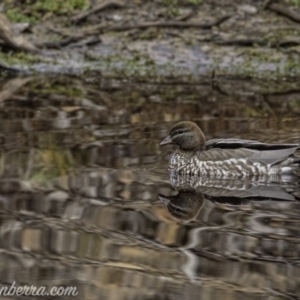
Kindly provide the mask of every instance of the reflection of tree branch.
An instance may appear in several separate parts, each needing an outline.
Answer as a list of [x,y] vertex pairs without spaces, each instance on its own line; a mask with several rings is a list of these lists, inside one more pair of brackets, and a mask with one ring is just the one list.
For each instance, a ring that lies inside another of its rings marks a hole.
[[0,176],[2,176],[4,174],[5,170],[6,153],[3,149],[2,149],[0,151]]
[[224,96],[229,96],[229,94],[221,89],[217,81],[213,80],[212,79],[212,83],[211,86],[213,91],[215,91],[220,94]]
[[300,90],[298,89],[290,89],[292,90],[282,91],[274,92],[262,93],[262,95],[274,96],[278,95],[282,96],[296,94],[300,94]]
[[28,82],[32,80],[32,77],[26,77],[22,78],[15,78],[7,80],[1,88],[0,93],[0,103],[6,100],[12,95],[19,89]]
[[24,176],[25,179],[29,179],[30,176],[32,172],[34,164],[35,156],[35,149],[33,148],[31,148],[29,152],[29,159],[28,161],[26,170]]
[[259,97],[259,98],[262,104],[266,109],[271,117],[272,117],[276,119],[277,119],[277,115],[271,106],[268,102],[265,96],[263,96]]

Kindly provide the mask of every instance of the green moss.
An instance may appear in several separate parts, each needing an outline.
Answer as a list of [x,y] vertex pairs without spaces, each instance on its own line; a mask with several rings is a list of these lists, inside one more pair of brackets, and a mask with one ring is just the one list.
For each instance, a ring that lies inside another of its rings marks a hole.
[[14,23],[23,22],[27,22],[31,24],[33,24],[37,23],[38,19],[37,17],[23,14],[21,13],[19,8],[15,7],[16,8],[11,8],[6,10],[6,15],[9,20]]
[[10,53],[6,53],[0,52],[0,62],[2,62],[6,65],[10,66],[17,65],[31,65],[43,61],[42,58],[36,55],[31,54],[22,52]]
[[300,72],[300,64],[299,66],[300,61],[298,57],[298,60],[294,59],[288,59],[284,65],[283,70],[284,73],[291,74],[299,74]]
[[202,3],[202,0],[188,0],[184,2],[188,2],[186,3],[193,5],[198,5]]
[[168,11],[167,9],[166,15],[169,17],[176,17],[180,15],[181,14],[180,10],[180,6],[191,6],[189,5],[195,6],[200,5],[202,2],[202,0],[163,0],[162,3],[163,5],[168,6]]
[[181,13],[179,7],[177,6],[172,6],[167,10],[166,15],[169,17],[175,17],[180,16]]
[[32,5],[32,9],[36,11],[36,12],[45,13],[53,13],[59,15],[71,13],[74,10],[78,9],[82,10],[83,9],[88,5],[86,1],[87,0],[71,0],[65,1],[67,0],[63,0],[49,1],[51,0],[46,1],[40,0],[42,1],[37,1]]
[[4,1],[5,8],[5,12],[9,20],[13,22],[28,22],[32,24],[38,23],[41,19],[45,20],[44,19],[53,15],[68,15],[73,13],[77,10],[82,10],[88,7],[88,0],[54,0],[56,1],[48,0],[26,0],[23,2],[18,4],[12,3],[8,0]]
[[178,6],[183,5],[181,6],[188,5],[198,5],[202,3],[202,0],[164,0],[161,2],[165,5],[170,6]]
[[150,40],[158,38],[159,32],[160,31],[156,28],[150,28],[140,32],[139,37],[140,40]]
[[133,57],[127,58],[118,56],[118,55],[105,58],[102,57],[101,60],[94,58],[98,63],[93,67],[97,67],[104,74],[109,76],[116,77],[121,78],[119,77],[129,78],[127,77],[136,78],[150,78],[157,77],[161,69],[168,70],[166,65],[161,66],[157,66],[153,60],[147,55],[138,54]]
[[300,0],[289,0],[289,3],[294,6],[300,6]]

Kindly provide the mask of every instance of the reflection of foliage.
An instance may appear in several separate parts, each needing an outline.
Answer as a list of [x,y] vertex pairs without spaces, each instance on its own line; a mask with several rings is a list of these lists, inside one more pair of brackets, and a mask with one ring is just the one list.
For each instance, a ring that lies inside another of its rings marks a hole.
[[0,177],[9,178],[17,178],[41,182],[46,182],[52,179],[63,176],[70,172],[76,165],[72,154],[70,150],[64,150],[55,148],[57,149],[31,149],[27,151],[22,150],[5,152],[0,152]]
[[53,80],[49,80],[49,78],[43,78],[40,80],[38,80],[31,82],[30,89],[30,93],[35,92],[42,95],[51,95],[56,94],[63,95],[67,97],[83,97],[84,93],[84,89],[81,86],[77,85],[69,85],[68,79],[64,80],[64,78],[57,78]]
[[29,179],[36,181],[46,181],[53,178],[65,175],[68,173],[74,164],[73,158],[71,155],[70,151],[62,150],[44,149],[46,150],[38,150],[34,158],[34,164],[33,169],[30,175],[29,174]]

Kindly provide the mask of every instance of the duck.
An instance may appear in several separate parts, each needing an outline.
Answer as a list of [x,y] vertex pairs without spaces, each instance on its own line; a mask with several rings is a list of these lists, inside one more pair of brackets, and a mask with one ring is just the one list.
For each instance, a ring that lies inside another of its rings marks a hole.
[[264,175],[287,174],[293,173],[300,167],[300,157],[294,154],[300,148],[300,144],[270,144],[252,140],[234,139],[235,138],[225,139],[214,139],[207,141],[204,134],[200,128],[196,123],[188,121],[183,121],[174,125],[171,129],[168,136],[160,143],[160,147],[170,144],[178,145],[178,149],[173,154],[170,159],[168,168],[169,172],[172,172],[180,174],[193,175],[234,177],[241,176]]

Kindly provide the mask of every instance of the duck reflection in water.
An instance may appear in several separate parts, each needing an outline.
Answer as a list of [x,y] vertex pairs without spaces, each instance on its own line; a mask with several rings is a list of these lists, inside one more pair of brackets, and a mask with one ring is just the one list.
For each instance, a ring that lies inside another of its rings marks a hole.
[[300,199],[300,195],[296,194],[299,189],[299,177],[295,175],[282,176],[256,176],[243,181],[224,179],[220,179],[176,174],[170,173],[170,182],[178,193],[177,195],[169,196],[159,194],[159,198],[167,207],[172,216],[179,220],[186,221],[190,221],[197,217],[202,207],[205,200],[216,203],[232,205],[246,205],[253,201],[294,201]]
[[204,200],[202,194],[197,192],[192,189],[179,189],[177,195],[173,196],[166,196],[159,194],[159,198],[167,207],[172,216],[178,219],[183,220],[190,220],[197,216],[202,206]]

